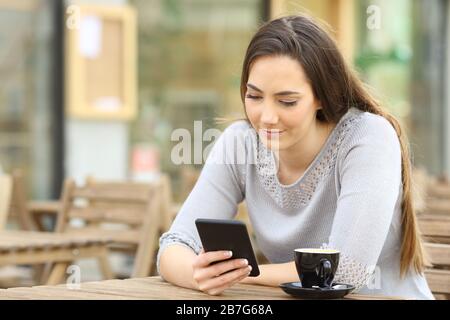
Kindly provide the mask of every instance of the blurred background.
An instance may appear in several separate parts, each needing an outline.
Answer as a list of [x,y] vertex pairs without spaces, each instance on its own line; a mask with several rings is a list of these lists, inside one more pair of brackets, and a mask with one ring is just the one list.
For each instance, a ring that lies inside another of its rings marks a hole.
[[220,0],[105,0],[75,1],[50,0],[0,0],[0,164],[5,174],[21,168],[27,199],[39,201],[58,200],[61,194],[64,179],[70,177],[81,183],[89,176],[109,180],[153,181],[163,173],[169,177],[173,202],[182,203],[192,187],[202,163],[176,165],[171,159],[171,152],[178,141],[170,137],[176,128],[186,128],[194,138],[194,121],[202,121],[202,132],[209,128],[223,129],[213,121],[217,117],[235,117],[243,115],[239,91],[241,67],[247,43],[262,22],[288,14],[307,12],[329,24],[345,57],[372,88],[373,92],[403,123],[410,139],[414,166],[442,180],[450,171],[450,48],[450,1],[446,0]]
[[[143,171],[160,170],[170,173],[175,194],[180,201],[182,166],[169,161],[173,143],[170,138],[172,131],[177,128],[192,130],[195,120],[202,120],[204,130],[215,125],[214,117],[242,114],[242,105],[239,95],[239,84],[242,60],[249,40],[262,21],[289,13],[308,12],[330,24],[346,57],[355,67],[388,109],[400,118],[406,126],[411,141],[415,164],[423,166],[432,174],[447,173],[450,167],[448,80],[449,0],[406,0],[384,1],[346,0],[283,1],[241,0],[179,0],[87,1],[75,3],[108,7],[129,5],[136,15],[133,33],[137,41],[136,51],[129,57],[136,60],[136,80],[134,105],[135,115],[124,120],[105,117],[80,117],[67,112],[67,95],[64,90],[69,77],[64,42],[73,30],[66,25],[70,17],[69,2],[54,0],[0,0],[0,162],[5,172],[19,166],[24,170],[30,196],[37,199],[59,198],[63,177],[71,176],[81,179],[90,173],[100,178],[127,178]],[[367,10],[372,4],[380,11],[380,25],[367,26],[378,12]],[[88,77],[82,80],[85,87],[95,86],[100,80]],[[107,55],[121,55],[120,50],[109,51]],[[148,163],[139,162],[138,157],[148,157]]]

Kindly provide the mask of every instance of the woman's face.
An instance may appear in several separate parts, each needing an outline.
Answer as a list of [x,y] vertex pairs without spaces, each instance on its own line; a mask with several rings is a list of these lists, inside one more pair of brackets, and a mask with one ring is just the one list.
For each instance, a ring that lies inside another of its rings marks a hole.
[[245,99],[245,108],[247,116],[253,127],[258,133],[262,141],[268,148],[281,150],[287,149],[306,138],[316,129],[316,113],[320,106],[319,101],[314,97],[312,88],[300,63],[287,56],[266,56],[255,59],[250,68]]

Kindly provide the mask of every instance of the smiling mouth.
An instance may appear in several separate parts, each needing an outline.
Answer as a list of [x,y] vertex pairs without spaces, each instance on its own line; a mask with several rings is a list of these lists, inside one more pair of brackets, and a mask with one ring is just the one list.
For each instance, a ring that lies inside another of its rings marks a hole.
[[274,130],[264,129],[260,129],[259,132],[264,136],[270,138],[274,137],[278,137],[284,133],[286,131],[284,130]]

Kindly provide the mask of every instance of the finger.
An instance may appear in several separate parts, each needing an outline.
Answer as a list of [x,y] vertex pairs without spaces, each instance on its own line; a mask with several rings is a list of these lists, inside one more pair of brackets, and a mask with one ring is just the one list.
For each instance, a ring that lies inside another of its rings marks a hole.
[[202,267],[207,266],[213,262],[218,261],[219,261],[231,258],[233,252],[229,251],[211,251],[204,253],[200,253],[197,257],[194,262],[194,267]]
[[248,267],[241,268],[227,273],[220,276],[203,281],[199,283],[199,289],[202,291],[207,291],[216,288],[222,287],[228,285],[232,282],[244,275],[248,274],[250,271],[250,266],[246,266]]
[[250,267],[246,267],[234,270],[220,276],[202,281],[199,284],[199,289],[202,291],[206,292],[219,287],[227,286],[234,281],[240,277],[248,273],[249,273]]
[[221,287],[212,289],[213,290],[209,290],[207,293],[211,295],[218,295],[220,294],[227,289],[232,287],[233,286],[237,283],[249,276],[250,272],[250,270],[248,273],[243,275],[239,278],[234,281],[231,282],[231,283]]
[[231,283],[221,287],[213,289],[207,292],[208,294],[213,295],[219,295],[224,291],[229,288],[230,288],[236,284],[237,283],[246,278],[250,273],[249,271],[249,273],[242,276],[238,279],[232,282]]
[[219,276],[229,271],[236,269],[242,268],[248,266],[248,261],[245,259],[233,259],[227,261],[221,262],[199,270],[195,273],[194,277],[198,282],[204,280],[205,280]]
[[248,277],[251,271],[251,266],[248,267],[250,268],[247,272],[236,279],[227,284],[220,287],[209,290],[207,293],[211,295],[218,295],[228,288],[232,287],[234,285],[247,277]]

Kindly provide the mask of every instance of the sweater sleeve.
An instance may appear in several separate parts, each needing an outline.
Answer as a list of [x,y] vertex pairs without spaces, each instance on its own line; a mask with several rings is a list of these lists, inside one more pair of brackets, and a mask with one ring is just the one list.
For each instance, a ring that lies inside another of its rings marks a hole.
[[371,121],[365,122],[363,126],[355,128],[355,132],[351,136],[351,140],[346,143],[347,148],[339,164],[340,193],[338,197],[337,207],[328,244],[324,244],[324,247],[334,248],[340,251],[340,263],[336,274],[335,281],[355,285],[357,291],[365,286],[375,268],[384,244],[387,238],[393,216],[401,198],[402,187],[401,180],[401,148],[396,132],[387,120],[381,117],[372,115]]
[[236,123],[227,128],[220,136],[212,148],[207,160],[197,181],[193,189],[183,204],[181,208],[169,230],[160,237],[160,245],[157,257],[157,268],[159,273],[159,266],[161,254],[166,247],[173,244],[181,244],[191,249],[198,254],[202,247],[195,225],[195,220],[199,218],[222,219],[231,219],[237,214],[237,207],[244,197],[244,165],[234,160],[239,157],[238,153],[242,154],[245,150],[245,142],[242,137],[244,132],[242,123]]

